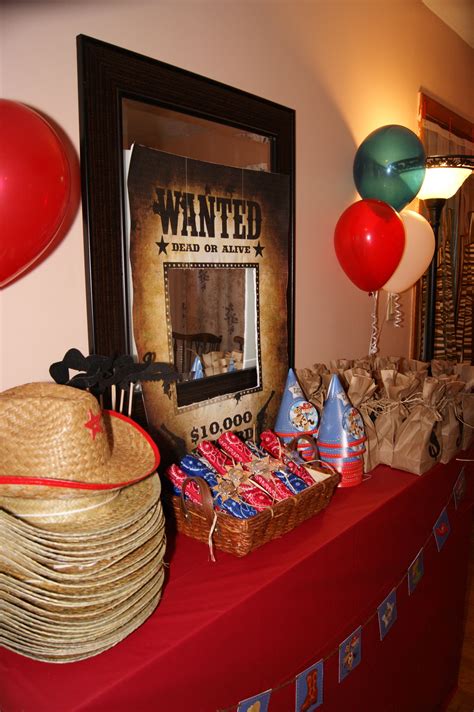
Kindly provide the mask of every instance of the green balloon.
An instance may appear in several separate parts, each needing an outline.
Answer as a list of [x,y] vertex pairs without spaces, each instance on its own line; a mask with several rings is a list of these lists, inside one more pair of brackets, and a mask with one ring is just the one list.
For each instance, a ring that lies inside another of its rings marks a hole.
[[358,191],[362,198],[377,199],[389,204],[397,211],[402,210],[418,193],[424,180],[426,156],[422,143],[415,133],[407,128],[399,125],[388,125],[377,129],[367,136],[358,149],[355,156],[353,170],[354,180]]

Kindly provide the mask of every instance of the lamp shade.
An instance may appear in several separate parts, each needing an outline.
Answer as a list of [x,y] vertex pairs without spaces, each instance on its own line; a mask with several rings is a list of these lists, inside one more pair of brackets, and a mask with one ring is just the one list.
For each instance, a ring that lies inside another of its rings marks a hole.
[[451,156],[431,156],[427,158],[425,177],[422,185],[417,197],[422,200],[441,198],[447,199],[455,195],[464,182],[472,173],[474,166],[474,156],[469,156],[453,155]]

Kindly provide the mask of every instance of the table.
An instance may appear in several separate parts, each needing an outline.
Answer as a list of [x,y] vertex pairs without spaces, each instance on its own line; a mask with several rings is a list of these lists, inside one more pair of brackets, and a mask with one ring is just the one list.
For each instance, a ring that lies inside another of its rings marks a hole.
[[[432,712],[441,709],[455,687],[460,655],[472,507],[472,464],[453,460],[447,465],[438,465],[421,477],[380,465],[362,485],[351,489],[337,489],[329,507],[288,534],[239,559],[217,551],[217,563],[210,562],[206,545],[179,535],[170,540],[169,574],[160,605],[147,622],[116,647],[88,660],[60,665],[37,662],[0,648],[0,709],[4,712],[202,712],[236,708],[239,701],[272,688],[269,712],[291,712],[294,708],[296,674],[326,655],[323,711]],[[337,647],[358,625],[362,625],[362,662],[339,684]],[[397,583],[398,620],[380,642],[376,608]],[[424,543],[425,574],[412,596],[408,596],[405,572]],[[447,501],[451,533],[440,553],[430,532]],[[467,495],[457,510],[450,495],[463,465],[468,483]]]

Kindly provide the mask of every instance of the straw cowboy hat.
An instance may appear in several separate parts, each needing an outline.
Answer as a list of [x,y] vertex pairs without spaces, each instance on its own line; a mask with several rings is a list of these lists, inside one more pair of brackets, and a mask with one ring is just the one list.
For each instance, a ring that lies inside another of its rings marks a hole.
[[95,397],[89,393],[72,387],[45,382],[22,385],[0,393],[0,497],[39,497],[68,498],[107,492],[125,487],[147,477],[156,470],[160,459],[158,449],[147,433],[128,417],[112,411],[102,411]]

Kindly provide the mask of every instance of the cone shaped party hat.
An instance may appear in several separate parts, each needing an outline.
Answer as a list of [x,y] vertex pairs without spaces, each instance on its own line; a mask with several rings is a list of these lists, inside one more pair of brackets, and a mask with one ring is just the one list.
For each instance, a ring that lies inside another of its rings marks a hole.
[[203,368],[201,360],[197,355],[194,360],[191,368],[192,378],[195,380],[203,378],[204,374]]
[[318,437],[318,444],[320,456],[322,460],[332,464],[341,475],[340,487],[354,486],[362,481],[364,444],[366,439],[363,421],[359,413],[351,404],[336,374],[333,374],[322,413]]
[[[287,379],[274,429],[279,438],[286,443],[298,436],[304,434],[315,436],[317,432],[319,417],[316,407],[306,399],[294,373],[293,369],[289,369]],[[306,459],[314,458],[314,451],[306,440],[298,444],[298,452]]]

